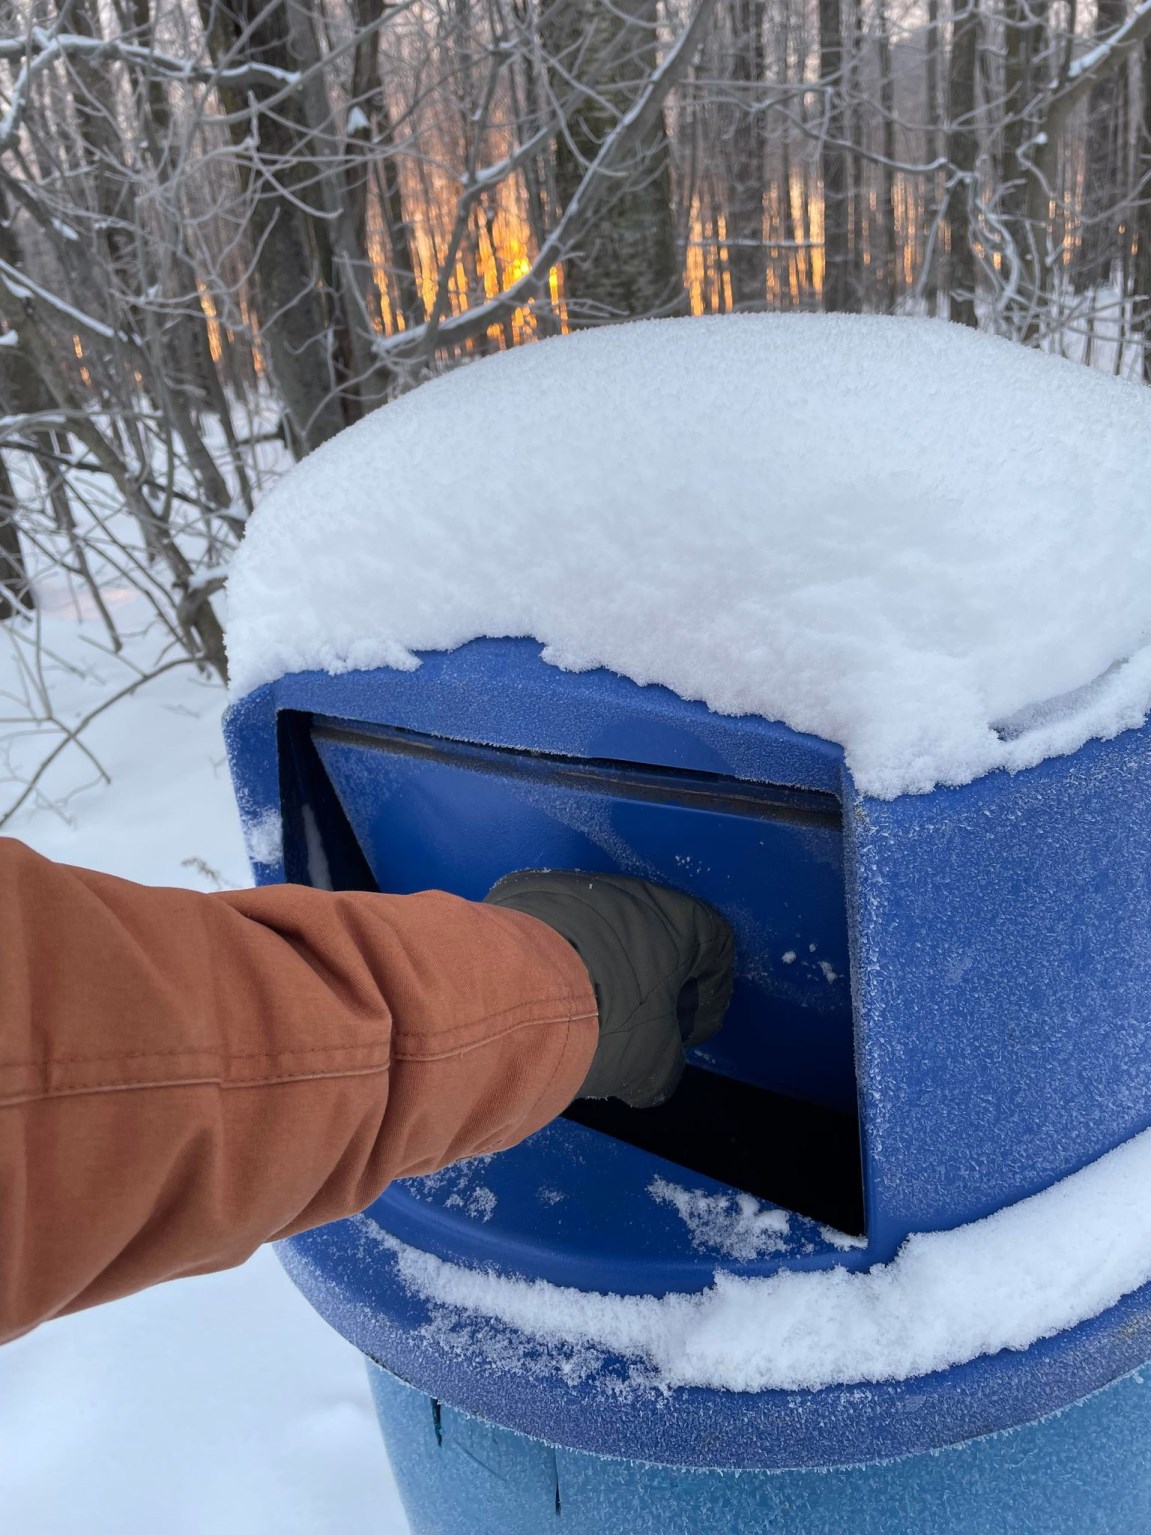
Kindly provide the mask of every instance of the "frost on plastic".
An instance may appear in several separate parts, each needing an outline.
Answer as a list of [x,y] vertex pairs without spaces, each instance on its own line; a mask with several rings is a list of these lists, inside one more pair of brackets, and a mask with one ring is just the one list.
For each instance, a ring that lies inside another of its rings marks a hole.
[[417,666],[417,651],[450,649],[478,636],[534,636],[559,668],[604,667],[732,714],[757,713],[842,744],[861,790],[884,797],[967,781],[998,766],[1018,768],[1142,722],[1151,700],[1151,520],[1151,392],[1082,367],[940,321],[850,316],[730,316],[613,326],[515,350],[438,378],[366,419],[297,465],[257,510],[230,582],[230,664],[238,693],[293,670]]
[[283,856],[283,829],[281,816],[278,809],[266,812],[244,824],[243,831],[245,850],[250,862],[257,864],[274,865],[280,862]]

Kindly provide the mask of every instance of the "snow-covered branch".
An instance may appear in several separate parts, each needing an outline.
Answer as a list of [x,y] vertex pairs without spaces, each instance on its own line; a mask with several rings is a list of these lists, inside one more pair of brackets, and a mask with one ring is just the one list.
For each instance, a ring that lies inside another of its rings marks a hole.
[[160,54],[153,49],[118,38],[107,39],[72,33],[49,33],[35,26],[25,37],[0,40],[0,59],[20,59],[24,62],[14,81],[9,107],[0,120],[0,154],[10,148],[18,137],[29,88],[34,78],[61,60],[81,59],[90,64],[114,62],[129,64],[142,73],[174,82],[223,86],[246,90],[258,85],[292,89],[298,84],[299,74],[253,61],[222,68]]
[[121,38],[107,39],[72,33],[51,34],[34,27],[26,38],[0,39],[0,59],[24,58],[32,68],[41,69],[58,59],[79,57],[91,63],[119,62],[131,64],[143,72],[176,82],[227,85],[246,90],[254,85],[291,86],[299,83],[300,73],[253,61],[221,68],[171,56]]
[[1075,81],[1085,75],[1099,76],[1117,66],[1129,53],[1132,48],[1141,42],[1151,24],[1151,0],[1142,0],[1123,24],[1093,48],[1070,65],[1067,72],[1068,81]]
[[119,334],[103,322],[82,311],[47,289],[24,272],[18,270],[0,257],[0,281],[12,297],[22,301],[34,296],[82,331],[106,340],[116,340]]

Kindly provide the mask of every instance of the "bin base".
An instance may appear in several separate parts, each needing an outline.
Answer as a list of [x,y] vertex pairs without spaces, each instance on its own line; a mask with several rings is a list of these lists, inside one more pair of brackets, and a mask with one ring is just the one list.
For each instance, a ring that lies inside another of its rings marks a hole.
[[882,1464],[829,1470],[763,1471],[679,1470],[556,1448],[441,1405],[370,1362],[370,1380],[380,1423],[414,1535],[1146,1535],[1151,1528],[1151,1377],[1136,1371],[1080,1403],[1038,1422],[949,1448]]

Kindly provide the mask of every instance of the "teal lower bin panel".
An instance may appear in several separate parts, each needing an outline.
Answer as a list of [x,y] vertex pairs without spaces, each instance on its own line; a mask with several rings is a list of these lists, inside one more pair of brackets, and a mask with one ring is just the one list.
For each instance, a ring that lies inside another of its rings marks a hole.
[[1037,1422],[938,1451],[866,1466],[831,1470],[763,1471],[682,1470],[564,1450],[459,1412],[368,1364],[371,1383],[385,1441],[414,1535],[819,1535],[1147,1535],[1151,1528],[1151,1385],[1138,1370],[1085,1400]]

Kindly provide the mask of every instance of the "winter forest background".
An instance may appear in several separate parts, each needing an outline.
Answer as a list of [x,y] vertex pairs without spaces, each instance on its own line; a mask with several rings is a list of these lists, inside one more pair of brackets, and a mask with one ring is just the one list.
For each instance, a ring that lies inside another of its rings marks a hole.
[[[854,310],[943,315],[1132,379],[1151,382],[1151,0],[273,0],[0,0],[0,824],[47,855],[149,882],[215,888],[249,881],[220,738],[227,566],[250,511],[273,479],[336,432],[438,371],[535,338],[635,316],[743,310]],[[173,1284],[57,1322],[5,1347],[0,1365],[0,1500],[8,1528],[30,1535],[85,1531],[303,1535],[405,1530],[357,1356],[302,1302],[265,1249],[241,1269]]]
[[[1151,0],[700,0],[62,0],[2,0],[0,37],[0,642],[9,646],[0,735],[9,792],[0,824],[44,793],[45,776],[61,753],[87,753],[94,779],[107,772],[85,737],[92,720],[162,672],[184,666],[223,680],[222,591],[230,554],[263,487],[293,460],[426,377],[471,358],[568,330],[637,316],[767,309],[929,313],[993,331],[1135,379],[1151,380]],[[54,652],[40,591],[62,592],[98,626],[87,641],[101,686],[81,717],[61,711],[60,683],[86,663]]]

